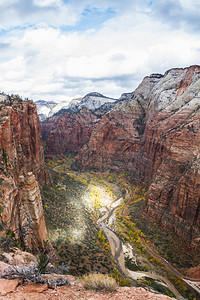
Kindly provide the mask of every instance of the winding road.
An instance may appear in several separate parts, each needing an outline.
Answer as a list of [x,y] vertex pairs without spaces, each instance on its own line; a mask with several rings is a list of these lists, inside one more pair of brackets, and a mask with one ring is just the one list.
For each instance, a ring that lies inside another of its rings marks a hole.
[[112,230],[102,222],[110,219],[119,206],[124,200],[124,198],[122,197],[116,201],[118,203],[113,209],[113,202],[109,208],[107,206],[107,213],[102,217],[98,220],[99,227],[104,231],[108,239],[111,248],[111,252],[113,256],[116,260],[121,271],[125,276],[134,280],[138,277],[150,277],[154,279],[158,279],[163,281],[178,299],[184,299],[174,286],[172,285],[170,281],[163,277],[158,275],[147,272],[136,272],[132,271],[125,267],[125,262],[123,249],[121,240],[118,237],[113,230]]
[[[180,300],[184,299],[178,291],[169,280],[159,275],[148,272],[143,272],[139,271],[139,272],[132,271],[125,267],[125,262],[122,242],[121,241],[113,230],[108,227],[104,222],[108,220],[108,224],[112,219],[114,215],[115,218],[115,213],[118,208],[124,201],[128,197],[129,193],[127,189],[125,189],[125,195],[123,195],[118,199],[110,202],[109,206],[104,206],[104,210],[106,210],[105,214],[97,221],[99,226],[105,233],[108,239],[111,248],[111,252],[113,256],[116,260],[121,271],[125,276],[130,278],[134,280],[138,277],[148,277],[161,280],[166,283],[166,284],[176,297],[176,298]],[[194,279],[185,277],[168,262],[163,258],[155,253],[149,246],[144,239],[145,238],[140,237],[143,244],[146,248],[149,254],[151,254],[161,260],[161,262],[165,264],[172,273],[183,278],[183,280],[193,288],[200,294],[200,289],[198,285],[200,279]],[[75,174],[81,177],[79,172],[72,172],[68,171],[68,173]],[[129,204],[127,202],[123,210]]]

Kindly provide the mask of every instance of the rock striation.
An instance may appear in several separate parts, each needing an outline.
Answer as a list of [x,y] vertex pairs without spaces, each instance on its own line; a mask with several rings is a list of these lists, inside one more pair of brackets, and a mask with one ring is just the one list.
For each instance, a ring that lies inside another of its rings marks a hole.
[[136,182],[148,186],[148,195],[146,211],[148,215],[158,221],[164,226],[170,228],[189,242],[189,246],[199,247],[200,223],[200,126],[200,66],[192,66],[187,68],[171,69],[163,75],[155,74],[145,77],[143,81],[135,91],[122,99],[112,110],[104,116],[93,131],[89,142],[80,149],[78,159],[84,168],[88,166],[102,169],[127,170],[131,173]]
[[62,114],[51,118],[42,122],[42,135],[44,140],[46,140],[46,150],[45,150],[47,154],[61,154],[67,151],[77,152],[84,144],[88,142],[90,137],[91,133],[96,125],[99,121],[99,118],[93,113],[86,108],[82,108],[80,111],[72,113],[70,112],[65,112]]
[[25,243],[32,249],[37,249],[38,245],[42,247],[44,242],[47,241],[47,233],[42,204],[42,200],[38,183],[35,178],[35,176],[32,172],[28,172],[26,176],[22,175],[19,178],[19,194],[22,201],[21,210],[21,225],[28,229],[25,233]]
[[[41,122],[42,134],[43,140],[46,141],[46,154],[62,154],[66,152],[76,152],[85,144],[89,141],[92,132],[96,125],[99,121],[105,114],[113,109],[117,102],[116,99],[109,98],[102,95],[96,92],[88,94],[82,98],[76,99],[67,104],[69,106],[63,106],[62,107],[63,103],[57,104],[49,114],[51,117]],[[54,115],[52,115],[54,111]]]
[[0,180],[0,221],[3,227],[13,230],[21,240],[25,239],[29,248],[34,248],[41,247],[47,239],[47,235],[42,206],[38,182],[41,184],[48,183],[48,175],[45,166],[44,155],[40,130],[40,125],[35,104],[29,101],[23,101],[17,96],[7,96],[6,100],[0,104],[0,154],[1,160],[0,167],[1,171]]
[[[149,101],[149,95],[153,87],[160,80],[160,76],[154,77],[155,76],[145,77],[143,81],[132,95],[130,99],[130,95],[118,103],[111,112],[104,115],[100,122],[92,133],[89,143],[84,146],[79,152],[79,156],[78,157],[84,167],[88,166],[88,165],[102,169],[112,169],[116,170],[127,169],[137,169],[137,164],[141,163],[139,152],[144,142],[143,136],[145,128],[145,119]],[[136,159],[136,154],[139,157]]]

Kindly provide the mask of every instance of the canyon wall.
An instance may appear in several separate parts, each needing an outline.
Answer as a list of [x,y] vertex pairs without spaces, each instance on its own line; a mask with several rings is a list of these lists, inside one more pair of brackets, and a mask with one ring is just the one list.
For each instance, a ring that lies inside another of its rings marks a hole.
[[23,101],[18,97],[10,97],[5,95],[3,100],[0,104],[0,156],[1,160],[0,167],[1,171],[0,178],[0,207],[1,217],[0,221],[3,228],[13,230],[18,238],[27,242],[27,247],[36,249],[43,246],[43,244],[47,239],[46,225],[45,224],[38,182],[41,184],[48,183],[48,175],[45,166],[44,155],[40,130],[40,125],[35,104]]
[[164,77],[153,90],[146,122],[145,139],[144,151],[146,156],[151,159],[153,170],[153,176],[150,182],[148,194],[147,213],[155,219],[160,221],[163,225],[175,230],[176,233],[187,240],[195,246],[199,246],[200,224],[200,126],[200,66],[194,66],[184,69],[174,69],[167,72]]
[[200,225],[200,111],[200,66],[192,66],[184,69],[171,69],[163,75],[155,74],[145,78],[129,99],[118,103],[112,111],[104,116],[93,131],[89,142],[80,149],[78,156],[78,160],[84,168],[89,166],[94,168],[120,170],[129,170],[136,182],[148,187],[148,196],[146,210],[149,216],[160,222],[164,226],[169,227],[195,247],[199,247]]
[[55,116],[42,122],[42,134],[43,138],[46,142],[46,150],[45,150],[47,154],[61,154],[65,152],[71,152],[69,151],[77,152],[83,145],[89,141],[92,132],[95,126],[99,122],[99,118],[86,108],[82,108],[81,110],[75,113],[65,112],[63,114]]

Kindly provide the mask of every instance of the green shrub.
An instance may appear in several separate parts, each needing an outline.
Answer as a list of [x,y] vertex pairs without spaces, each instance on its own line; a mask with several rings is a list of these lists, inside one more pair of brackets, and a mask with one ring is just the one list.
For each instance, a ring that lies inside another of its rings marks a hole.
[[39,273],[42,274],[40,273],[45,273],[46,269],[47,266],[50,261],[48,255],[45,253],[40,253],[37,257],[37,268]]

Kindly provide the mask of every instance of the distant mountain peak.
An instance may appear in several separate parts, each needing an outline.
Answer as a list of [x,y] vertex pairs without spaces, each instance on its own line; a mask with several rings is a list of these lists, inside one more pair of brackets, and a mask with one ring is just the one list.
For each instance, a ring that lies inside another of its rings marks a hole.
[[99,108],[106,103],[113,103],[118,100],[116,99],[110,98],[103,95],[97,92],[93,92],[89,93],[83,97],[75,99],[71,101],[65,101],[58,103],[52,102],[54,101],[49,101],[39,100],[35,102],[37,106],[38,112],[38,114],[41,120],[45,120],[45,119],[53,116],[53,115],[63,111],[63,112],[67,110],[72,111],[78,111],[83,108],[85,107],[90,110],[94,111]]
[[[105,97],[105,96],[97,92],[92,92],[87,94],[82,98],[88,97],[89,95],[89,97],[93,96],[100,97]],[[106,98],[107,98],[107,97],[106,96]]]

